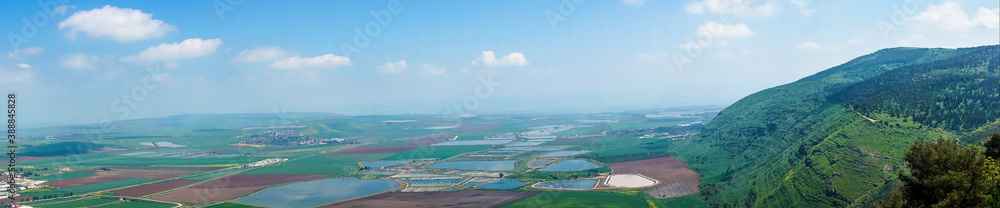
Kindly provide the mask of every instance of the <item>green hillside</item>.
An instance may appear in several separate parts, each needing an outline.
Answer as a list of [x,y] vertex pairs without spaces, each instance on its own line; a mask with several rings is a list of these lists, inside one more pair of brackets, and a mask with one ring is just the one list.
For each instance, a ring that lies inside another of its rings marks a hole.
[[995,129],[1000,119],[1000,82],[999,45],[957,49],[891,48],[863,56],[795,82],[757,92],[740,100],[724,110],[697,135],[679,144],[677,150],[693,169],[702,175],[701,194],[712,206],[765,207],[825,207],[866,206],[883,195],[894,185],[897,171],[904,167],[901,154],[918,138],[965,138],[967,143],[976,143],[988,137],[987,129]]

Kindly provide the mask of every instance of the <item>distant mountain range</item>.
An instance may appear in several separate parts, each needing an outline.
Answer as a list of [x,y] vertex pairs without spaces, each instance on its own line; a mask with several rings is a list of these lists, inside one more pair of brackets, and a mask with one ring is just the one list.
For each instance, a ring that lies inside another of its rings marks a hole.
[[794,82],[764,90],[748,96],[723,110],[697,135],[678,144],[678,151],[690,167],[702,175],[701,194],[712,206],[763,207],[867,207],[898,184],[897,172],[906,169],[902,156],[915,139],[934,139],[940,137],[958,139],[964,144],[978,144],[1000,128],[1000,45],[968,48],[951,49],[935,48],[897,48],[883,49]]

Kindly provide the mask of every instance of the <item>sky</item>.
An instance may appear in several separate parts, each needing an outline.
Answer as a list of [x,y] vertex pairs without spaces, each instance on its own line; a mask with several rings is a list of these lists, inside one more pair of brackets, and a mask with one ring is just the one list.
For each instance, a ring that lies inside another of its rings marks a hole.
[[21,123],[78,124],[199,113],[329,112],[352,115],[399,114],[583,113],[699,105],[728,105],[754,92],[793,81],[880,49],[894,47],[966,47],[1000,44],[1000,2],[993,0],[904,0],[882,1],[739,0],[509,1],[268,1],[240,0],[193,1],[82,1],[60,0],[18,1],[0,1],[0,31],[8,41],[0,41],[0,89],[17,94],[17,115]]

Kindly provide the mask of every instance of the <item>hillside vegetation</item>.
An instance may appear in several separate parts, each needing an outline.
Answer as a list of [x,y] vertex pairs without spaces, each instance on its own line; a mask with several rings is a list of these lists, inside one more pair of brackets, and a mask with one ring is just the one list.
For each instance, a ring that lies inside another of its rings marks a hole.
[[962,138],[964,143],[976,144],[986,139],[1000,121],[1000,60],[998,56],[1000,45],[956,49],[898,48],[885,49],[863,56],[795,82],[757,92],[740,100],[724,110],[704,127],[702,132],[678,145],[677,151],[690,167],[702,175],[701,194],[710,205],[725,207],[824,207],[869,206],[898,184],[896,173],[907,168],[902,155],[916,139],[949,138]]

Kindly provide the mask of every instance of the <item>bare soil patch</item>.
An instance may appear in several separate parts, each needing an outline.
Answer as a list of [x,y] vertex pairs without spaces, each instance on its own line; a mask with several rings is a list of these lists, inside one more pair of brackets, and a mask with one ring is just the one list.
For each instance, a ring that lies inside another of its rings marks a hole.
[[171,180],[167,181],[129,188],[112,191],[120,196],[139,197],[157,193],[188,185],[193,184],[200,181],[192,180]]
[[656,198],[669,198],[683,196],[697,193],[700,180],[700,175],[689,169],[685,163],[672,157],[671,156],[651,159],[613,163],[609,164],[615,174],[634,173],[640,174],[658,180],[661,184],[647,189],[644,192]]
[[495,191],[473,190],[460,190],[462,191],[444,192],[398,192],[381,194],[335,204],[326,205],[320,207],[348,207],[352,208],[373,207],[395,207],[418,208],[440,208],[444,207],[457,208],[465,208],[498,207],[524,199],[535,195],[542,192],[528,191]]
[[250,193],[268,186],[287,183],[313,180],[332,176],[328,174],[313,174],[293,175],[289,174],[287,175],[234,175],[225,177],[157,196],[151,197],[151,199],[173,202],[177,202],[197,204],[203,204],[230,199]]
[[47,185],[60,188],[97,183],[102,182],[110,181],[132,177],[154,179],[165,179],[189,175],[188,174],[170,173],[146,172],[124,171],[103,171],[101,172],[90,172],[96,174],[96,175],[79,178],[46,182],[44,185]]

